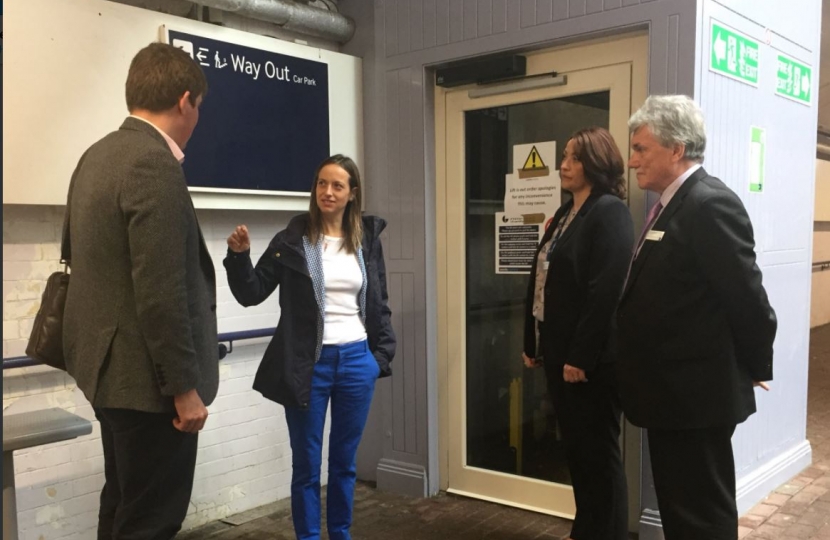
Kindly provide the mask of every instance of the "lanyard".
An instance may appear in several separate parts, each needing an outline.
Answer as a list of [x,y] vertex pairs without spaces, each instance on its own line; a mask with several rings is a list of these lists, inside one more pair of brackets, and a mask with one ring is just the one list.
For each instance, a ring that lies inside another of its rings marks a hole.
[[549,262],[551,261],[553,251],[558,240],[561,236],[565,228],[571,220],[572,216],[575,216],[575,213],[569,211],[560,221],[557,225],[550,243],[546,256],[546,261]]

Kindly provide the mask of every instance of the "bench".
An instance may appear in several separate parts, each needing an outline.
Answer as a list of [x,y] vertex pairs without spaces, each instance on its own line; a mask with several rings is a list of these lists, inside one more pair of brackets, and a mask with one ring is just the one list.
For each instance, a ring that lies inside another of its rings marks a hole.
[[3,416],[3,540],[18,540],[16,500],[13,451],[76,438],[92,432],[92,422],[59,408],[49,409]]

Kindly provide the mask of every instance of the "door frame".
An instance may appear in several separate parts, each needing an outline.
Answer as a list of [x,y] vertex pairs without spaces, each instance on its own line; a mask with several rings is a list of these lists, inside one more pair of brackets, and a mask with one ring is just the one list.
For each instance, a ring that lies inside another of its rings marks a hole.
[[[457,229],[450,230],[448,212],[457,211],[448,206],[448,161],[447,149],[448,133],[447,104],[452,94],[471,90],[475,85],[448,89],[435,86],[434,98],[436,189],[435,194],[437,293],[437,324],[438,436],[439,488],[446,491],[450,488],[450,382],[451,356],[458,346],[451,339],[449,328],[452,323],[448,293],[451,288],[449,264],[457,265],[457,256],[450,257],[448,251],[448,235],[459,234]],[[553,65],[559,74],[567,74],[589,69],[627,64],[631,75],[630,108],[632,112],[641,106],[647,95],[648,54],[649,38],[645,31],[577,43],[527,53],[527,75],[549,72]],[[640,459],[641,435],[638,429],[626,423],[623,438],[626,473],[630,479],[640,479]],[[645,192],[637,188],[636,177],[628,171],[628,202],[636,228],[641,227],[645,216]],[[616,133],[621,152],[625,158],[630,154],[628,135],[621,140],[620,134]],[[639,501],[639,482],[631,481],[629,485],[630,502]],[[639,503],[630,509],[634,524],[639,518]],[[490,98],[480,98],[481,107],[487,107]],[[462,338],[455,336],[456,342]]]

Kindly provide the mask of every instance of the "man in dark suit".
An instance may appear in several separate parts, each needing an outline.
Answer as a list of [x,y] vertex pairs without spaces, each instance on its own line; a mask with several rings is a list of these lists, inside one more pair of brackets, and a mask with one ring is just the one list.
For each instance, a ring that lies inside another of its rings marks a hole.
[[126,84],[126,100],[130,115],[119,129],[92,145],[81,158],[70,183],[64,228],[70,239],[72,276],[65,307],[64,347],[67,369],[92,405],[100,423],[105,465],[105,482],[100,501],[98,539],[170,539],[179,531],[190,501],[197,448],[197,433],[202,429],[218,387],[218,355],[215,311],[216,297],[214,267],[203,240],[181,166],[183,151],[198,121],[200,103],[208,88],[202,69],[183,51],[157,42],[141,50],[131,62]]
[[629,119],[632,153],[629,166],[637,170],[638,186],[660,194],[638,242],[617,315],[618,372],[623,409],[630,422],[647,429],[654,481],[666,540],[733,540],[737,538],[736,480],[731,438],[736,426],[756,411],[754,387],[772,379],[772,362],[776,320],[762,283],[762,275],[756,263],[752,225],[738,195],[702,168],[706,140],[703,117],[699,107],[686,96],[653,96]]

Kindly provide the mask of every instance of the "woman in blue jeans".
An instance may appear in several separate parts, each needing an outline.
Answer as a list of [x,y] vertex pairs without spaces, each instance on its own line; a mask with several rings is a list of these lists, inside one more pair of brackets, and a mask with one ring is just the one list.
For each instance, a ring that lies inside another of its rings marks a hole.
[[284,405],[292,450],[292,516],[298,540],[320,539],[320,479],[323,433],[327,408],[331,401],[331,421],[327,499],[327,528],[331,540],[350,540],[357,449],[368,415],[376,378],[391,375],[390,365],[396,346],[388,300],[385,269],[380,234],[387,224],[380,218],[361,215],[361,187],[359,171],[352,159],[337,154],[325,160],[317,169],[311,191],[310,211],[293,218],[286,229],[276,234],[254,268],[250,256],[250,241],[247,228],[240,224],[228,239],[229,250],[224,262],[232,294],[243,307],[260,304],[280,285],[279,297],[281,312],[279,323],[257,372],[253,388],[269,399]]

